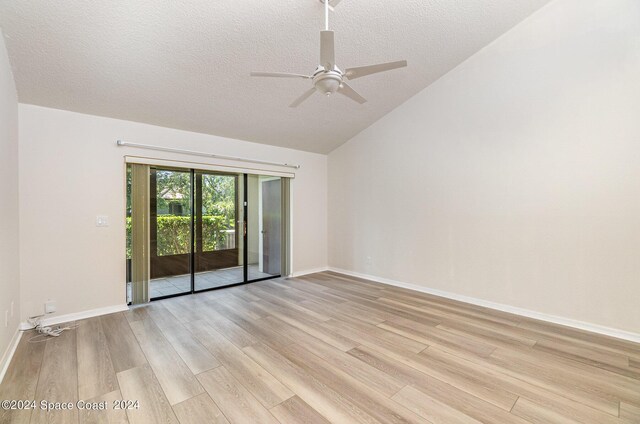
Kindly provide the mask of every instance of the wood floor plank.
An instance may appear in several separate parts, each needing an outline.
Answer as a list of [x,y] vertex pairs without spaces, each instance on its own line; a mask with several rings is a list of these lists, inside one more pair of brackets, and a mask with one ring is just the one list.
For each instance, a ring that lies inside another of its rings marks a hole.
[[548,390],[522,378],[512,375],[506,370],[487,361],[487,359],[474,356],[455,355],[437,348],[430,348],[419,354],[436,363],[441,362],[457,368],[462,372],[475,378],[482,379],[500,388],[527,398],[546,408],[568,417],[575,417],[585,424],[617,424],[617,418],[613,415],[594,408],[590,405],[569,398],[572,394],[569,390],[562,394]]
[[249,291],[246,286],[236,286],[238,287],[233,287],[228,290],[235,296],[243,300],[248,303],[261,300],[260,298]]
[[266,369],[270,370],[277,378],[290,388],[304,401],[328,420],[337,423],[374,423],[378,421],[336,391],[326,386],[274,350],[263,344],[256,344],[243,349],[249,356]]
[[426,419],[433,424],[481,424],[480,422],[444,403],[430,397],[416,389],[410,386],[406,386],[393,396],[392,399],[410,410]]
[[297,338],[298,344],[302,345],[306,350],[332,364],[334,367],[358,380],[372,389],[385,396],[390,397],[402,388],[405,384],[359,360],[348,354],[311,336],[305,334]]
[[198,311],[199,319],[194,321],[202,322],[203,318],[207,320],[207,324],[218,332],[222,334],[235,345],[240,348],[256,343],[258,339],[232,321],[220,314],[216,309],[201,303],[197,303],[194,309]]
[[149,305],[145,304],[143,305],[135,305],[130,307],[129,310],[125,311],[124,314],[128,322],[132,322],[137,321],[144,319],[149,319],[148,310]]
[[217,424],[230,424],[222,412],[207,393],[203,393],[173,406],[173,409],[177,417],[181,424],[200,424],[204,423]]
[[241,350],[205,322],[201,321],[187,324],[189,329],[216,357],[234,377],[256,397],[264,407],[268,409],[295,395],[271,374],[250,358]]
[[444,331],[439,328],[414,322],[400,318],[392,322],[386,321],[377,325],[378,327],[412,339],[429,346],[435,345],[447,350],[460,351],[464,351],[481,356],[489,356],[496,348],[495,346],[455,335]]
[[403,355],[422,351],[427,346],[410,339],[406,339],[415,344],[416,345],[411,345],[403,343],[399,343],[379,338],[367,332],[359,331],[350,326],[345,321],[331,320],[321,325],[326,329],[340,335],[353,339],[357,345],[376,346],[378,349]]
[[386,353],[374,347],[362,346],[348,353],[360,358],[365,357],[368,361],[377,360],[383,363],[392,362],[397,366],[396,370],[402,370],[403,381],[408,384],[420,384],[420,379],[425,376],[429,376],[471,394],[486,402],[506,411],[510,410],[517,399],[518,395],[488,382],[484,379],[461,371],[457,368],[443,363],[439,363],[420,355],[401,355]]
[[224,305],[219,305],[218,308],[226,317],[247,332],[256,339],[263,343],[273,346],[286,346],[294,343],[295,341],[283,334],[272,330],[269,326],[264,326],[262,320],[261,322],[262,317],[255,319],[250,318],[242,311],[238,311]]
[[[573,358],[581,358],[577,360],[588,360],[597,363],[607,364],[617,368],[625,368],[629,366],[629,356],[621,353],[615,353],[592,346],[588,347],[562,340],[538,340],[533,349],[538,349],[552,352],[557,355],[567,355]],[[639,377],[636,374],[633,378]]]
[[[425,322],[427,322],[435,326],[443,321],[449,315],[437,309],[434,309],[423,303],[415,303],[407,299],[403,299],[402,301],[385,297],[376,298],[376,302],[391,310],[395,309],[401,311],[413,312],[415,317],[420,317]],[[395,314],[395,316],[403,316]]]
[[617,399],[640,404],[640,381],[619,375],[600,368],[587,365],[581,362],[575,362],[568,359],[532,349],[526,350],[512,350],[498,349],[491,356],[514,363],[524,363],[528,366],[533,368],[535,373],[543,374],[548,373],[562,380],[564,385],[568,384],[572,387],[578,387],[588,391],[600,394],[605,398],[610,398],[614,403]]
[[568,381],[566,377],[547,368],[530,362],[522,361],[518,361],[513,358],[503,359],[497,354],[493,354],[485,360],[489,363],[498,367],[504,372],[521,379],[527,380],[549,391],[555,392],[559,395],[566,395],[575,400],[601,410],[612,415],[617,415],[619,404],[618,400],[612,395],[587,384],[580,384],[580,381],[576,379]]
[[373,324],[377,324],[385,321],[394,316],[389,314],[388,314],[383,311],[377,311],[364,308],[353,302],[348,301],[343,303],[335,305],[335,310],[341,315],[334,315],[337,317],[345,315],[353,319],[357,319]]
[[127,424],[129,423],[125,409],[118,409],[114,408],[114,401],[122,401],[123,398],[119,389],[88,400],[86,400],[86,405],[95,404],[106,403],[106,409],[102,410],[95,410],[89,407],[85,407],[79,411],[79,420],[81,424]]
[[281,350],[282,354],[290,361],[303,369],[323,384],[341,393],[351,401],[381,423],[400,424],[428,424],[428,422],[408,409],[371,388],[353,377],[348,373],[336,367],[331,363],[320,358],[299,345],[292,345]]
[[[199,311],[193,307],[198,301],[197,296],[193,295],[189,295],[187,296],[173,298],[159,301],[157,302],[166,308],[182,323],[199,320],[203,318]],[[204,302],[204,298],[199,301]]]
[[223,365],[217,368],[198,375],[198,379],[205,388],[208,393],[220,408],[230,423],[244,424],[245,423],[278,424],[277,420],[273,417],[269,411],[236,379],[233,376]]
[[391,287],[387,285],[371,281],[363,278],[351,276],[331,271],[325,271],[313,275],[316,280],[320,280],[332,285],[338,285],[339,287],[343,287],[345,282],[349,283],[347,286],[369,291],[378,294]]
[[[506,410],[471,394],[467,390],[482,390],[478,387],[466,386],[460,388],[446,383],[441,380],[420,372],[373,350],[361,347],[348,352],[356,357],[383,371],[402,379],[427,395],[456,409],[482,422],[518,423],[524,424],[525,421],[512,415]],[[484,394],[490,396],[490,390]]]
[[527,328],[518,327],[516,328],[510,328],[506,331],[517,331],[521,334],[525,334],[530,338],[540,341],[558,342],[567,343],[572,346],[579,347],[583,349],[595,349],[601,351],[608,352],[614,355],[621,355],[629,357],[632,360],[640,361],[640,352],[631,350],[626,348],[622,349],[616,344],[600,344],[591,339],[585,338],[576,338],[571,336],[571,335],[559,333],[549,333]]
[[[68,330],[58,336],[49,338],[46,342],[38,383],[35,395],[35,399],[38,404],[43,401],[50,403],[60,402],[65,403],[71,402],[75,404],[78,400],[78,378],[76,338],[76,330]],[[59,410],[43,408],[36,408],[31,414],[31,423],[60,423],[69,424],[78,423],[78,410],[74,407],[66,410]]]
[[272,408],[270,411],[277,419],[282,424],[330,424],[327,420],[305,402],[297,396],[291,398]]
[[237,315],[241,315],[244,319],[253,320],[262,318],[264,315],[260,313],[252,307],[250,302],[247,302],[231,293],[224,290],[214,290],[214,291],[203,293],[204,297],[206,296],[207,302],[213,308],[223,311],[223,316],[228,316],[229,310]]
[[288,311],[277,306],[265,303],[261,303],[262,307],[269,311],[271,315],[301,330],[341,350],[345,351],[357,346],[357,343],[347,337],[343,336],[325,328],[317,322],[310,321],[295,311]]
[[440,322],[440,317],[425,309],[407,309],[403,304],[397,305],[392,305],[382,302],[379,297],[371,299],[348,293],[343,295],[348,297],[349,301],[369,310],[383,312],[398,317],[409,319],[420,322],[436,324]]
[[146,364],[142,366],[133,368],[117,373],[118,380],[123,400],[138,401],[140,407],[127,409],[126,411],[128,419],[131,424],[178,424],[178,421],[164,392],[150,366]]
[[[38,334],[33,330],[24,332],[14,354],[0,387],[0,400],[28,400],[35,399],[36,390],[46,344],[44,342],[34,343],[28,342]],[[32,411],[27,409],[17,409],[13,410],[0,408],[0,423],[9,423],[24,424],[29,423]]]
[[377,341],[383,341],[396,346],[400,347],[405,350],[417,353],[425,349],[428,345],[422,342],[381,328],[371,324],[367,324],[360,321],[349,319],[332,319],[322,324],[323,327],[335,329],[336,327],[346,328],[349,333],[356,334],[352,339],[358,338],[358,335],[365,335],[365,338],[373,339]]
[[437,328],[459,336],[498,347],[504,347],[508,349],[512,348],[531,347],[538,341],[525,337],[507,333],[483,326],[467,322],[458,322],[447,321],[438,325]]
[[351,320],[356,319],[366,324],[371,324],[376,325],[385,321],[369,314],[363,314],[351,315],[344,312],[339,307],[345,304],[335,305],[324,301],[320,302],[312,300],[304,300],[299,303],[305,308],[319,313],[321,312],[326,314],[333,319],[349,319]]
[[217,367],[220,363],[187,329],[184,325],[177,320],[168,310],[161,305],[155,305],[149,309],[148,316],[158,327],[169,342],[192,372],[194,375]]
[[330,319],[327,315],[313,311],[313,310],[303,307],[300,303],[306,299],[302,296],[296,296],[293,294],[286,291],[270,289],[266,287],[259,286],[252,289],[254,293],[260,296],[261,301],[265,301],[281,309],[294,310],[298,312],[308,320],[321,322]]
[[629,423],[640,423],[640,404],[636,405],[628,404],[630,403],[621,402],[620,407],[620,418],[627,421]]
[[[288,286],[298,299],[299,302],[309,301],[331,305],[339,305],[347,302],[347,299],[319,290],[314,290],[313,285],[302,283],[299,281],[289,279],[282,283],[288,285]],[[320,312],[318,313],[324,315],[326,311],[324,312]]]
[[322,298],[332,303],[337,304],[348,302],[348,298],[335,293],[331,293],[330,287],[318,284],[314,277],[307,278],[307,276],[302,277],[285,279],[284,281],[292,286],[308,293],[316,294],[316,298]]
[[428,312],[438,319],[446,319],[458,321],[463,321],[486,324],[486,325],[499,324],[514,325],[520,322],[520,318],[513,315],[490,310],[489,309],[450,300],[445,300],[428,295],[417,297],[415,295],[407,293],[399,293],[394,289],[387,289],[379,300],[382,303],[400,306],[414,310]]
[[78,384],[78,394],[80,399],[84,400],[93,398],[110,393],[118,389],[117,377],[116,376],[109,351],[107,339],[103,331],[102,325],[99,318],[91,318],[78,322],[79,326],[76,330],[77,336],[77,354]]
[[629,365],[630,367],[640,369],[640,360],[629,359]]
[[543,340],[537,342],[532,348],[555,354],[554,355],[566,357],[576,361],[581,362],[619,374],[636,379],[640,379],[640,370],[629,367],[629,357],[622,354],[616,354],[591,347],[587,348],[566,342],[560,341],[551,341]]
[[353,301],[348,301],[336,306],[336,309],[353,318],[364,320],[362,317],[369,317],[369,321],[378,321],[378,323],[390,320],[397,317],[395,314],[363,305]]
[[100,316],[100,321],[108,344],[111,359],[116,373],[132,368],[146,364],[147,361],[126,319],[122,313],[117,313]]
[[[339,276],[328,276],[320,274],[316,274],[314,281],[317,284],[324,285],[331,289],[327,292],[339,291],[341,296],[345,296],[349,295],[364,299],[374,300],[380,297],[383,292],[382,286],[373,286],[369,284],[363,283],[356,280]],[[345,284],[346,281],[349,284]]]
[[285,281],[295,289],[302,293],[306,293],[306,298],[310,300],[323,301],[336,305],[348,302],[348,300],[339,296],[332,294],[326,292],[326,289],[319,289],[317,285],[309,284],[302,278],[297,279],[289,279]]
[[512,413],[534,424],[547,424],[552,423],[565,424],[581,424],[581,421],[578,421],[560,414],[555,411],[542,407],[534,402],[530,401],[525,398],[520,397],[512,409]]
[[564,335],[570,339],[585,341],[597,346],[605,346],[616,349],[620,352],[625,353],[634,357],[640,357],[640,349],[638,349],[638,343],[611,337],[587,331],[547,322],[527,318],[523,318],[518,327],[531,330],[548,335],[555,339],[559,335]]
[[204,392],[198,381],[152,320],[148,320],[131,322],[131,327],[155,374],[171,405],[181,402]]

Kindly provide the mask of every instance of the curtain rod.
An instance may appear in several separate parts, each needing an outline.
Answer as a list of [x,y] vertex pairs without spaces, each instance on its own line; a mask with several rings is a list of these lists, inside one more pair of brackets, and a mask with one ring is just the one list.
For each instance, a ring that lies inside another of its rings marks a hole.
[[278,166],[296,169],[300,169],[301,165],[296,165],[284,163],[280,163],[251,159],[229,156],[219,155],[203,152],[194,151],[174,148],[141,144],[126,142],[122,140],[117,140],[117,146],[126,146],[145,149],[178,153],[227,160],[261,164]]

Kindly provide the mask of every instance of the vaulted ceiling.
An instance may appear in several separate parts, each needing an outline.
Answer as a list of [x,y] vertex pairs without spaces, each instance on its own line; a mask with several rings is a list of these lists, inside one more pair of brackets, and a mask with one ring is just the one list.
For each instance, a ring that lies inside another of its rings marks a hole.
[[407,59],[410,67],[352,81],[350,85],[369,101],[362,106],[342,96],[323,97],[317,93],[295,110],[287,106],[312,84],[307,80],[249,78],[249,71],[276,71],[311,74],[319,61],[319,32],[323,25],[323,5],[317,0],[42,0],[38,1],[4,0],[0,4],[0,23],[5,37],[21,102],[205,133],[316,152],[328,153],[411,97],[548,2],[544,0],[343,0],[331,15],[331,29],[336,32],[336,60],[341,68]]

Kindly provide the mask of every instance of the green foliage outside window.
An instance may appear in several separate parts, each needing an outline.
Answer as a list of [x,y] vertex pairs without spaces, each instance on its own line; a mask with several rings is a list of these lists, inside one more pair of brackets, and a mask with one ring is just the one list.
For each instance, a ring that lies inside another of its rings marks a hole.
[[[177,216],[166,215],[157,217],[157,240],[158,256],[182,254],[186,254],[190,252],[191,235],[191,218],[188,216]],[[235,232],[227,232],[234,229],[233,225],[229,225],[227,217],[216,215],[208,215],[202,217],[203,223],[203,251],[209,251],[218,250],[235,246]],[[127,258],[131,258],[131,218],[127,217]]]
[[[157,256],[163,256],[190,253],[191,237],[191,176],[189,172],[162,170],[157,170],[155,174],[156,182],[157,240]],[[236,218],[236,191],[237,177],[228,175],[204,174],[201,179],[202,205],[202,239],[204,251],[212,251],[235,247],[235,234],[234,230]],[[131,169],[127,166],[127,198],[126,239],[127,258],[131,259]]]

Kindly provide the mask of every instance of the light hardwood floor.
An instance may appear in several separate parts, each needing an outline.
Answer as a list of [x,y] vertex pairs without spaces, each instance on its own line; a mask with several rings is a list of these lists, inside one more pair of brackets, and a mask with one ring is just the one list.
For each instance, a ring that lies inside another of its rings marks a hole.
[[[410,291],[331,273],[319,273],[300,278],[278,279],[156,302],[124,312],[81,321],[78,329],[42,343],[28,343],[31,333],[24,334],[0,390],[0,399],[32,399],[53,402],[108,401],[109,411],[0,411],[1,423],[209,423],[469,423],[640,423],[640,345]],[[121,399],[139,402],[139,409],[111,410],[111,402]]]

